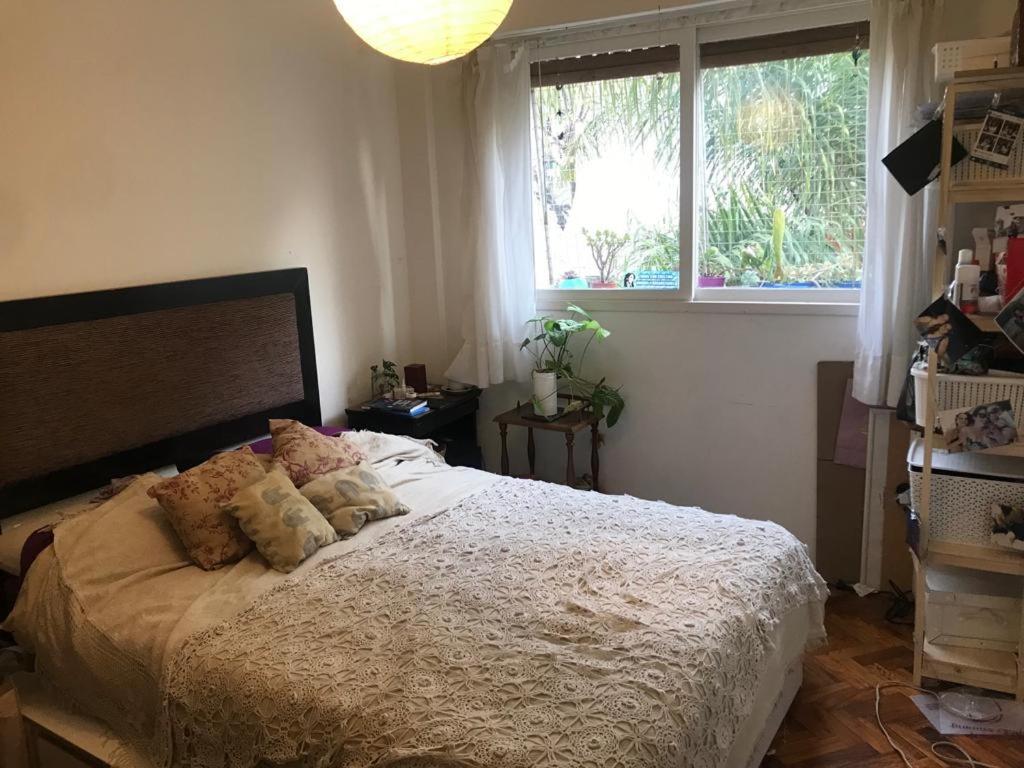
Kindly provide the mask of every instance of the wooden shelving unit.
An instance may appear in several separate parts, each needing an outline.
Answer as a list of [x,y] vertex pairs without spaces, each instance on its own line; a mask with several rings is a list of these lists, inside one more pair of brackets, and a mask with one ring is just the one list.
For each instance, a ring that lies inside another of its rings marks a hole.
[[[929,354],[919,501],[915,508],[921,525],[918,551],[913,554],[915,573],[915,681],[919,686],[925,677],[1014,694],[1019,701],[1024,700],[1024,610],[1017,608],[1020,633],[1013,650],[935,643],[927,630],[932,624],[928,579],[930,569],[951,568],[1020,578],[1018,596],[1024,601],[1024,553],[998,547],[930,537],[935,461],[934,428],[937,412],[937,390],[938,360],[933,349]],[[1005,70],[959,73],[947,88],[943,130],[939,224],[946,230],[946,240],[952,250],[956,205],[975,203],[1003,204],[1024,201],[1024,171],[1020,162],[1006,172],[986,171],[983,179],[972,180],[953,173],[951,162],[954,135],[964,122],[978,124],[979,120],[957,120],[957,99],[964,94],[1013,93],[1016,102],[1024,93],[1024,67]],[[994,472],[996,477],[1010,466],[1007,462],[1016,463],[1018,473],[1024,472],[1024,457],[1001,457],[987,467],[966,465],[957,469],[943,468],[944,474]],[[950,263],[945,253],[937,252],[932,271],[933,296],[939,296],[950,280]],[[979,314],[971,319],[984,332],[998,332],[994,317]],[[1024,487],[1022,483],[1020,500],[1024,503]]]

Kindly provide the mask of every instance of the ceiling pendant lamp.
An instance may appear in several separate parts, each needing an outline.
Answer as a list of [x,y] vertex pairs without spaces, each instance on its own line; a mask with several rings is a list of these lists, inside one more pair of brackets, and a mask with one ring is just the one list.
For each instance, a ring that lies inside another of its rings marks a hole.
[[488,39],[500,25],[511,7],[512,0],[334,0],[339,12],[356,33],[372,47],[393,58],[414,63],[439,64],[464,56]]

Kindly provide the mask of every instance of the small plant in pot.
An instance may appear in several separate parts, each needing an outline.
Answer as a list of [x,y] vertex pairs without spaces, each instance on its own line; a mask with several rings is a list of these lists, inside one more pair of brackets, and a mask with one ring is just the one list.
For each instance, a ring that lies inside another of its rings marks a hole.
[[[619,388],[609,385],[604,378],[596,382],[583,377],[581,371],[591,344],[596,339],[601,342],[611,334],[584,310],[575,305],[568,305],[568,318],[541,316],[529,321],[531,332],[521,345],[521,350],[528,350],[533,357],[534,410],[537,415],[552,418],[558,415],[557,402],[559,392],[572,398],[565,412],[589,408],[610,427],[614,426],[626,406]],[[577,358],[573,348],[582,344],[582,350]]]
[[401,380],[397,371],[397,367],[395,363],[387,360],[382,360],[382,366],[373,365],[370,367],[371,373],[371,392],[374,397],[380,397],[392,391],[399,386]]
[[727,283],[728,279],[734,268],[732,261],[715,246],[709,246],[704,251],[700,266],[701,273],[698,277],[698,287],[709,288],[724,287]]
[[597,280],[591,283],[591,288],[613,288],[617,287],[614,277],[619,273],[620,259],[623,250],[630,242],[630,236],[604,229],[591,232],[583,228],[582,233],[591,252],[591,256],[598,271]]

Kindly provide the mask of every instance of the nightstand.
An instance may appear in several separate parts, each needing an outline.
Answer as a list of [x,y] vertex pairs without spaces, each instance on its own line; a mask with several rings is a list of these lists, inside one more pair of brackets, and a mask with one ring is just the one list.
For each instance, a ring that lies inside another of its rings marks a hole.
[[360,429],[435,441],[443,450],[447,463],[453,466],[465,466],[482,469],[482,453],[478,443],[476,416],[478,410],[481,390],[474,388],[462,394],[426,399],[431,409],[418,417],[408,417],[376,411],[365,404],[347,409],[348,426],[353,429]]

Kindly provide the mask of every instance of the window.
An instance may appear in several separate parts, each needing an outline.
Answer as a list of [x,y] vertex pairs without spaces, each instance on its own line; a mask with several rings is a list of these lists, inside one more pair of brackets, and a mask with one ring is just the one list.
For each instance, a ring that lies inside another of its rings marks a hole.
[[858,33],[864,46],[867,30],[853,25],[841,27],[804,33],[701,46],[701,123],[704,154],[704,186],[697,198],[700,205],[698,287],[789,288],[860,288],[866,214],[865,158],[867,118],[868,64],[866,52],[852,53]]
[[738,24],[733,38],[724,26],[679,35],[680,45],[663,45],[666,34],[658,33],[658,45],[533,63],[532,127],[536,273],[538,289],[632,289],[628,295],[720,300],[855,301],[860,284],[866,214],[865,168],[868,82],[867,22],[831,24],[810,29],[749,37],[760,23]]
[[680,83],[678,46],[537,64],[533,68],[535,267],[538,288],[643,288],[676,290],[679,286],[679,201]]

